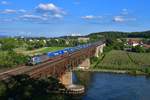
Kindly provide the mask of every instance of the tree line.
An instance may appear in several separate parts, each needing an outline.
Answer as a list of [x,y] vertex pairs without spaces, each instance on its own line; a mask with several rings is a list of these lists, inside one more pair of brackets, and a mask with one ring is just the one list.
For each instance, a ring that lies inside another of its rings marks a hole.
[[8,79],[7,81],[5,80],[0,82],[0,99],[3,100],[69,100],[69,98],[65,95],[59,93],[59,91],[63,89],[64,90],[66,89],[64,85],[60,83],[58,79],[54,77],[45,78],[37,79],[30,78],[30,76],[26,75],[16,75],[18,76],[13,76]]
[[[138,32],[121,32],[113,31],[110,31],[106,32],[102,32],[92,33],[86,36],[92,37],[100,36],[104,38],[150,38],[150,31]],[[96,37],[98,38],[100,37]]]

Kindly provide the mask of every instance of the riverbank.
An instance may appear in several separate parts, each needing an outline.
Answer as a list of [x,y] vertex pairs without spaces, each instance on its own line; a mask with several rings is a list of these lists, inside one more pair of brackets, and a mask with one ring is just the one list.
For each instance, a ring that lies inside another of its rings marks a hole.
[[74,69],[73,71],[87,72],[95,72],[108,73],[120,74],[124,74],[135,75],[150,75],[148,74],[140,71],[136,71],[124,70],[119,70],[105,69]]
[[89,70],[85,70],[85,71],[89,71],[93,72],[97,71],[98,72],[115,73],[120,73],[118,74],[123,73],[123,74],[125,73],[135,75],[150,75],[150,58],[149,53],[136,53],[124,51],[118,50],[112,50],[108,52],[101,55],[97,59],[92,62],[91,67]]
[[125,74],[129,72],[126,70],[115,70],[101,69],[76,69],[72,71],[78,71],[91,72],[99,72],[112,73]]

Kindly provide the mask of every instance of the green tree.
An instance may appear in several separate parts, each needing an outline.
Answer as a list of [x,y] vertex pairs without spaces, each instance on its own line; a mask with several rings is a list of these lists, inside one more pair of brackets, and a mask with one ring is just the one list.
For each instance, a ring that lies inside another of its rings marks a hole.
[[0,85],[0,87],[4,87],[0,89],[2,90],[2,92],[0,98],[2,100],[6,100],[10,99],[15,100],[63,100],[64,98],[64,96],[62,95],[58,95],[53,93],[54,90],[57,91],[61,88],[65,88],[64,87],[58,80],[54,78],[40,79],[35,79],[31,78],[27,75],[16,75],[18,76],[13,76],[6,81],[1,82],[4,83]]
[[143,53],[145,52],[145,49],[142,47],[140,46],[136,46],[132,48],[133,53],[134,52]]
[[7,51],[5,50],[10,51],[11,51],[16,47],[17,47],[18,44],[16,40],[11,38],[5,38],[7,39],[2,39],[1,42],[1,50]]
[[22,64],[25,64],[27,61],[28,57],[20,54],[18,54],[12,51],[4,52],[5,51],[1,52],[0,53],[0,68],[4,68],[11,67]]

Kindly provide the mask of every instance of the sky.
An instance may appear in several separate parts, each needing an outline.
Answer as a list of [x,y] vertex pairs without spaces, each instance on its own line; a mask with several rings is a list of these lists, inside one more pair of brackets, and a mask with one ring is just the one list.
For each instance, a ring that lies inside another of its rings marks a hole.
[[38,36],[53,37],[71,35],[85,35],[93,32],[112,31],[123,31],[127,32],[138,31],[143,31],[150,30],[150,14],[149,9],[150,11],[150,0],[0,0],[0,35],[19,36]]

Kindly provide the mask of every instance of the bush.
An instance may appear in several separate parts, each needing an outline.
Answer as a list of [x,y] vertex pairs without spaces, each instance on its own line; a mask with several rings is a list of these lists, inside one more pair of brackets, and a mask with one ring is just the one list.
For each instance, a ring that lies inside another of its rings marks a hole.
[[109,46],[105,46],[103,51],[105,52],[103,53],[111,51],[112,49],[113,51],[113,47]]
[[[65,89],[64,85],[60,83],[58,79],[52,77],[43,79],[35,79],[31,78],[27,75],[16,75],[18,76],[13,76],[6,81],[2,81],[0,85],[0,100],[64,100],[62,95],[57,95],[52,92],[59,91],[59,89]],[[60,99],[61,98],[63,99]]]
[[144,72],[148,74],[150,74],[150,68],[145,68]]
[[5,38],[7,39],[3,39],[0,41],[1,45],[2,43],[1,50],[6,51],[11,51],[16,47],[17,47],[18,44],[16,40],[11,38]]
[[146,49],[146,52],[149,53],[150,53],[150,48]]
[[91,57],[90,60],[91,65],[92,64],[98,61],[98,57]]
[[136,46],[132,48],[133,53],[134,52],[143,53],[145,52],[145,49],[142,47],[140,46]]
[[0,68],[5,68],[12,67],[17,65],[24,64],[27,62],[27,58],[29,57],[25,56],[24,56],[20,54],[18,54],[12,51],[10,52],[11,51],[7,52],[0,52]]

